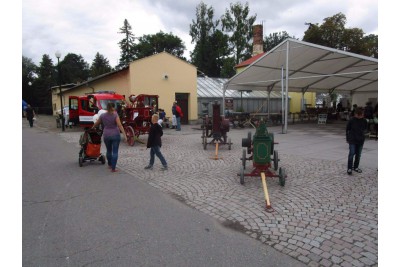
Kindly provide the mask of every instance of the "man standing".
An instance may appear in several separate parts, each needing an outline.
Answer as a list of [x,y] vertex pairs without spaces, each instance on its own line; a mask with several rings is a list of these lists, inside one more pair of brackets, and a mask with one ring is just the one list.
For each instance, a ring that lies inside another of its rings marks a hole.
[[25,109],[27,119],[29,122],[30,127],[32,128],[33,126],[33,118],[35,117],[35,113],[32,107],[28,103],[26,110]]
[[[347,174],[351,175],[353,170],[358,173],[363,172],[359,168],[360,159],[363,146],[365,139],[365,133],[367,129],[367,121],[363,117],[363,109],[358,107],[355,111],[354,117],[351,118],[347,124],[346,131],[346,140],[349,145],[348,163]],[[352,163],[354,158],[354,164]]]
[[176,111],[177,128],[176,131],[181,131],[181,117],[183,117],[183,115],[182,111],[180,107],[177,103],[176,100],[174,103]]

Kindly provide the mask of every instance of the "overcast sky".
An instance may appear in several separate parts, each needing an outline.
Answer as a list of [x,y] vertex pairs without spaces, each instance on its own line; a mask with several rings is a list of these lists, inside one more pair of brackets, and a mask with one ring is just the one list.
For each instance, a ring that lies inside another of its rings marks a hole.
[[[160,31],[171,33],[181,38],[186,46],[185,56],[189,59],[190,52],[194,46],[189,35],[189,26],[195,18],[196,5],[200,4],[200,0],[97,0],[22,0],[22,55],[32,59],[36,64],[40,63],[43,54],[47,54],[56,62],[55,52],[59,50],[62,55],[61,59],[68,53],[81,54],[90,65],[97,52],[105,56],[113,67],[118,64],[120,53],[118,42],[123,38],[123,34],[118,34],[119,29],[123,24],[124,19],[128,20],[136,37],[146,34],[154,34]],[[366,34],[378,34],[378,0],[249,0],[250,14],[257,15],[256,23],[264,23],[264,36],[274,32],[286,31],[292,36],[301,39],[307,27],[304,23],[309,22],[322,24],[325,18],[341,12],[346,15],[347,19],[346,27],[357,27],[363,29]],[[215,9],[215,19],[219,18],[229,6],[230,1],[212,0],[202,1]]]

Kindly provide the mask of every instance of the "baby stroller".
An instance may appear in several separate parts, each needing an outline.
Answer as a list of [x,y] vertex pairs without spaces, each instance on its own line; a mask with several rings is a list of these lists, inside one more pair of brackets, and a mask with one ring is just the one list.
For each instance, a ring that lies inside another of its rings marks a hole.
[[81,147],[79,154],[79,166],[81,167],[83,166],[83,162],[88,161],[92,162],[93,161],[97,161],[95,160],[101,161],[102,164],[105,164],[105,156],[101,154],[100,150],[101,148],[101,143],[102,131],[98,129],[85,129],[85,131],[80,137],[79,143]]

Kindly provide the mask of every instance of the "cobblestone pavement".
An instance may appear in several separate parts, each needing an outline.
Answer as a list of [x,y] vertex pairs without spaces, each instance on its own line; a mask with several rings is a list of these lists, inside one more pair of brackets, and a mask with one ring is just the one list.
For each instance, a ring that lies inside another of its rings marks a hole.
[[[160,171],[161,164],[157,157],[153,170],[143,170],[149,159],[149,153],[144,144],[136,143],[133,148],[121,142],[118,167],[190,206],[212,216],[226,226],[245,233],[258,240],[310,266],[378,266],[378,174],[376,168],[363,168],[363,173],[350,176],[346,174],[346,164],[342,161],[310,158],[305,155],[292,155],[289,150],[280,153],[280,165],[286,169],[287,174],[286,185],[282,188],[278,182],[278,178],[267,178],[268,189],[272,206],[275,212],[266,212],[261,180],[257,177],[246,177],[244,186],[240,184],[237,174],[241,164],[240,158],[242,154],[241,139],[246,137],[248,129],[232,129],[228,134],[233,143],[232,150],[228,150],[227,146],[220,146],[219,156],[223,159],[213,160],[214,147],[210,146],[204,151],[201,141],[201,131],[193,129],[197,126],[184,126],[182,132],[167,129],[164,131],[162,151],[169,165],[169,171]],[[309,127],[293,132],[292,136],[297,136],[303,132],[331,139],[343,135],[343,129],[327,128],[319,133]],[[79,131],[71,131],[58,134],[65,140],[78,146]],[[270,132],[278,132],[280,127],[270,127]],[[280,142],[279,135],[275,134],[275,141]],[[279,145],[275,145],[275,150],[279,151]],[[142,141],[146,140],[147,136],[142,136]],[[251,169],[249,165],[247,172]]]

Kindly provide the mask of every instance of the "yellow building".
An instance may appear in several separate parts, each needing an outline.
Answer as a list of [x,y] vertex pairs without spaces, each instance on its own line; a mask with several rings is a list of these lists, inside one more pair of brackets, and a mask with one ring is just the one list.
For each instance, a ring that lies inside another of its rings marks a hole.
[[[177,100],[185,116],[180,120],[183,124],[196,122],[198,118],[197,101],[197,71],[196,67],[166,52],[162,52],[154,55],[131,62],[128,67],[92,78],[87,81],[67,89],[63,89],[63,104],[68,105],[68,96],[79,96],[100,91],[113,91],[118,94],[125,95],[126,101],[130,95],[149,94],[154,94],[159,96],[159,108],[164,109],[168,117],[172,115],[171,110],[173,102]],[[53,113],[60,109],[60,100],[58,87],[53,87]]]

